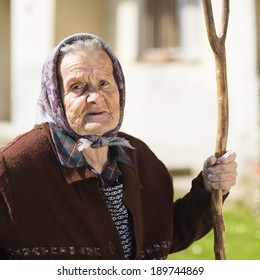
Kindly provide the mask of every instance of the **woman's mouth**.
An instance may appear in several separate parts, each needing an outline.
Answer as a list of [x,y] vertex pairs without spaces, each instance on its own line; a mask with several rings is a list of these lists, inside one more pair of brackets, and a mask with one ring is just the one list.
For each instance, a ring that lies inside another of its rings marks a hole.
[[86,115],[94,116],[99,115],[106,113],[104,111],[101,111],[97,112],[91,112]]
[[97,111],[93,112],[90,112],[85,115],[85,119],[87,122],[90,121],[95,121],[104,120],[102,119],[107,118],[107,116],[106,111]]

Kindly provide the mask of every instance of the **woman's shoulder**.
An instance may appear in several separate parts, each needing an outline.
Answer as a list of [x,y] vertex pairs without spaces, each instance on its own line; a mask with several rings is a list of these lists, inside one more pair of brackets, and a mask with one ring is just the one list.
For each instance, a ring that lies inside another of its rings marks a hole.
[[121,131],[118,134],[118,136],[125,139],[129,141],[132,146],[136,149],[138,147],[145,147],[149,149],[148,145],[142,140],[139,138],[134,136]]
[[6,162],[14,162],[18,163],[18,161],[22,161],[28,159],[37,158],[37,155],[42,154],[51,149],[50,140],[50,136],[47,124],[43,124],[41,125],[37,125],[29,131],[18,136],[4,147],[0,148],[0,157],[4,157]]
[[14,152],[17,153],[21,152],[25,149],[28,153],[28,148],[30,149],[34,149],[38,150],[38,147],[44,145],[48,138],[48,126],[44,124],[40,125],[37,125],[32,129],[29,131],[22,134],[21,134],[15,138],[5,146],[0,148],[0,152],[2,155],[2,153],[6,154]]
[[120,132],[119,131],[118,136],[127,140],[128,140],[131,145],[134,149],[127,149],[129,155],[141,156],[146,155],[154,155],[154,154],[148,145],[144,141],[139,138],[132,135],[128,134],[124,132]]
[[[12,141],[0,149],[0,205],[2,206],[0,212],[1,219],[0,228],[1,236],[8,235],[8,230],[13,223],[14,207],[14,203],[12,191],[13,191],[15,187],[23,187],[23,180],[27,177],[33,177],[38,167],[38,173],[43,171],[44,161],[41,160],[41,155],[46,154],[46,151],[50,145],[48,145],[48,126],[44,125],[40,125],[35,127],[31,130],[18,136]],[[19,182],[19,184],[12,185],[13,182]]]
[[155,154],[150,148],[148,144],[147,144],[142,140],[138,138],[123,132],[119,132],[118,136],[124,138],[130,142],[130,144],[135,148],[133,149],[128,149],[128,154],[132,160],[133,161],[138,161],[135,163],[144,164],[148,164],[151,166],[155,165],[159,165],[163,167],[165,170],[165,167],[162,161]]

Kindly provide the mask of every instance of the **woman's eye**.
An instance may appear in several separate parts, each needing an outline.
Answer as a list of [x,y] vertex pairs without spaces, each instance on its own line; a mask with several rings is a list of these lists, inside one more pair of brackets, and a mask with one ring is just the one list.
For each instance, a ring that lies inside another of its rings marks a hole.
[[71,86],[71,89],[74,90],[81,90],[85,87],[84,86],[83,84],[75,84]]
[[110,84],[106,81],[102,81],[104,80],[100,81],[100,86],[106,86]]

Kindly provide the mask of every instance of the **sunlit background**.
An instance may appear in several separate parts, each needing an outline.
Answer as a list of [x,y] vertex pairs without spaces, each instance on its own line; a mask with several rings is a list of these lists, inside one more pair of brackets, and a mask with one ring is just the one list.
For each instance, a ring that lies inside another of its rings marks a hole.
[[[214,58],[208,42],[201,1],[197,0],[6,0],[0,0],[0,146],[4,146],[16,136],[31,129],[35,122],[35,108],[40,89],[41,69],[48,52],[63,38],[74,33],[84,32],[93,33],[103,38],[115,52],[121,62],[125,75],[127,87],[127,98],[124,122],[122,130],[144,140],[174,175],[175,188],[178,196],[189,190],[191,180],[201,169],[205,158],[214,153],[217,121],[216,87]],[[260,0],[230,0],[230,16],[226,43],[230,114],[228,148],[237,151],[239,168],[238,182],[225,205],[227,236],[227,256],[232,259],[260,259],[260,183],[259,108],[260,8]],[[173,254],[170,258],[207,259],[214,259],[211,234],[181,254]],[[221,0],[212,0],[217,30],[220,23]]]

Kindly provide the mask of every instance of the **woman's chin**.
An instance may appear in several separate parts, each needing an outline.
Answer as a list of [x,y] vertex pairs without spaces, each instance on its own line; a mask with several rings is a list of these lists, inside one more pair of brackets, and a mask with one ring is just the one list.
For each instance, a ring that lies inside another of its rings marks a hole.
[[105,129],[107,128],[99,124],[93,124],[89,125],[89,124],[84,127],[80,129],[74,131],[77,133],[77,134],[82,136],[87,135],[93,135],[102,136],[105,132],[109,131],[109,129]]

